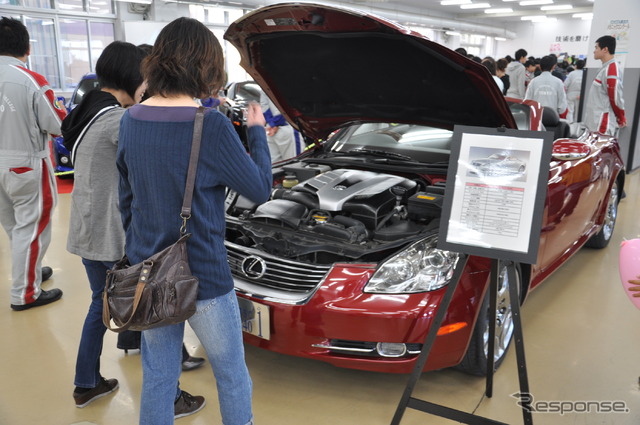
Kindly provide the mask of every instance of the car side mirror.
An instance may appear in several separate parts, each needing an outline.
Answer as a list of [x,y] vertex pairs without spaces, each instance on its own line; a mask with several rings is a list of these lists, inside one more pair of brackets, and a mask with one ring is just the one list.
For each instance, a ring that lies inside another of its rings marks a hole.
[[591,150],[590,146],[588,144],[574,140],[562,139],[554,142],[552,150],[552,158],[559,161],[570,161],[584,158],[590,154]]

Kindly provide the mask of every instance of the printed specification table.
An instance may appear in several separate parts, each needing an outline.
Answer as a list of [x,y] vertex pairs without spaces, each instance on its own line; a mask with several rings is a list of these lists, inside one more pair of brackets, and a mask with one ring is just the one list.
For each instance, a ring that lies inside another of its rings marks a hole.
[[517,238],[521,220],[524,194],[524,189],[519,187],[497,186],[487,184],[467,182],[464,192],[460,223],[470,229],[483,233]]

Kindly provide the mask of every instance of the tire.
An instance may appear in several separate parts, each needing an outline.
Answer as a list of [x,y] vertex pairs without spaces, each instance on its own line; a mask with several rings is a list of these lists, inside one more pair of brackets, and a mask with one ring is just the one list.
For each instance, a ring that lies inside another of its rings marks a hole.
[[609,243],[612,237],[617,217],[618,207],[620,196],[617,182],[614,182],[610,192],[603,225],[600,231],[594,235],[586,242],[585,246],[592,248],[599,249],[605,248]]
[[[513,337],[514,326],[509,291],[509,284],[515,284],[520,292],[522,285],[522,273],[520,266],[516,264],[516,282],[508,282],[507,267],[501,264],[497,295],[496,335],[494,361],[495,370],[499,367],[503,360]],[[455,368],[465,373],[478,376],[486,376],[489,328],[489,298],[490,292],[488,289],[482,303],[468,349],[461,363]]]

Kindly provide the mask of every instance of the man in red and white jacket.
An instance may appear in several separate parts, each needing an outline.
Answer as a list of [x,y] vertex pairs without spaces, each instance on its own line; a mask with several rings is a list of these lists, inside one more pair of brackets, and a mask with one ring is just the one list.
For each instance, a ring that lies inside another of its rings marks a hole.
[[53,271],[49,268],[42,269],[41,262],[51,240],[51,219],[57,200],[56,185],[49,153],[49,134],[60,134],[60,125],[67,112],[54,104],[54,94],[45,78],[25,68],[25,63],[30,53],[29,34],[26,27],[19,20],[2,17],[0,24],[0,222],[7,233],[11,244],[12,270],[11,308],[17,311],[48,304],[61,298],[61,289],[41,290],[41,281],[49,278]]
[[601,61],[603,65],[597,74],[593,82],[588,95],[585,116],[585,125],[592,131],[597,131],[604,134],[614,135],[617,128],[623,128],[626,124],[624,106],[622,82],[622,71],[619,65],[615,60],[616,40],[613,36],[602,36],[595,42],[594,59]]

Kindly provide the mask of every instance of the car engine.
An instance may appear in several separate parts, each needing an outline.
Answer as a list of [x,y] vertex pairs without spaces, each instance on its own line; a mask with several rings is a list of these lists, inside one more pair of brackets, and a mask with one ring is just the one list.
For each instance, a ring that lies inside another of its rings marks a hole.
[[322,165],[296,163],[284,168],[285,176],[281,184],[274,189],[269,201],[258,206],[231,191],[227,197],[227,241],[239,246],[254,249],[288,259],[319,264],[331,264],[337,261],[380,261],[399,246],[423,237],[437,229],[444,193],[444,186],[429,186],[422,178],[411,179],[392,174],[350,169],[335,169]]

